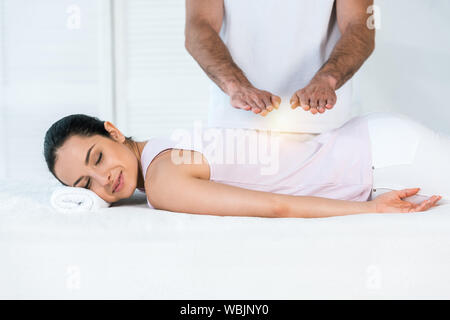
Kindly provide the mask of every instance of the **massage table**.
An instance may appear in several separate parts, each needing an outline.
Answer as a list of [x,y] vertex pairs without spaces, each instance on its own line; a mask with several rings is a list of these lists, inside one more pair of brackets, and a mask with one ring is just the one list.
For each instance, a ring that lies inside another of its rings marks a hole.
[[228,217],[179,213],[150,209],[146,203],[145,195],[137,190],[132,197],[100,211],[62,214],[50,207],[50,194],[60,184],[53,178],[35,178],[26,180],[0,180],[0,299],[383,299],[450,298],[450,204],[441,205],[426,212],[410,214],[366,214],[317,219],[283,218]]

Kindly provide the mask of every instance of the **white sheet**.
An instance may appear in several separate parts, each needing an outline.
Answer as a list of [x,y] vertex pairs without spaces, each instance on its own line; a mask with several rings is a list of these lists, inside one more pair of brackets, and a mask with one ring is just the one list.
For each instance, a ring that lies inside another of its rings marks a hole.
[[205,216],[153,210],[146,207],[144,194],[137,192],[131,200],[96,213],[64,215],[53,210],[49,203],[50,192],[58,185],[57,181],[0,181],[0,298],[74,298],[226,299],[368,298],[450,298],[450,205],[441,206],[425,213],[409,214],[372,214],[320,219],[281,219]]

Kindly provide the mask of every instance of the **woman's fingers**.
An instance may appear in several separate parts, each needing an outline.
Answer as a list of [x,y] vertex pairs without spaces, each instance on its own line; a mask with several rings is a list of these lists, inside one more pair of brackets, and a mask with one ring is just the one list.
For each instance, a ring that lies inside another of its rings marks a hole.
[[[434,195],[429,198],[429,199],[425,200],[418,204],[412,204],[412,206],[409,211],[410,212],[414,212],[425,211],[431,208],[432,207],[436,206],[437,202],[442,199],[442,196]],[[403,189],[398,191],[398,195],[401,199],[415,195],[421,189],[419,188],[410,188],[406,189]]]
[[399,190],[399,192],[398,194],[400,198],[405,198],[413,195],[417,193],[420,189],[421,188],[407,188],[409,189],[405,189]]
[[431,206],[434,207],[440,205],[438,203],[442,198],[442,196],[437,196],[440,198]]
[[416,212],[423,211],[427,210],[436,205],[436,203],[443,197],[434,195],[428,199],[423,201],[419,204],[412,208],[412,212]]

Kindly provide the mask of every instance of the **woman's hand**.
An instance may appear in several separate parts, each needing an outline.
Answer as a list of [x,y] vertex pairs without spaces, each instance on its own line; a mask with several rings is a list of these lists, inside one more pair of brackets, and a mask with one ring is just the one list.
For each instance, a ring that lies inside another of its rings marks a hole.
[[410,189],[394,190],[383,194],[377,197],[371,201],[374,205],[375,212],[382,213],[393,213],[398,212],[403,213],[425,211],[436,205],[436,203],[443,197],[434,195],[428,199],[418,204],[415,204],[402,199],[408,197],[415,195],[421,188],[412,188]]

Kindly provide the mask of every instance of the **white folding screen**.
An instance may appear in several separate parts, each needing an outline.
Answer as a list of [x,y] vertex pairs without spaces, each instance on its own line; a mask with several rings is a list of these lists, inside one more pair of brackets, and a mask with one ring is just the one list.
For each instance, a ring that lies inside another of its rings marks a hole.
[[209,97],[209,81],[207,77],[190,55],[185,50],[184,44],[185,0],[114,0],[114,16],[116,83],[115,89],[116,99],[117,124],[127,135],[131,135],[136,138],[144,139],[154,135],[169,134],[174,128],[190,128],[195,121],[201,121],[206,126]]
[[50,125],[61,117],[75,113],[83,113],[113,120],[111,74],[111,21],[109,0],[38,0],[0,0],[1,33],[0,94],[0,132],[2,139],[0,162],[2,177],[27,179],[31,176],[48,176],[45,162],[42,154],[44,134]]

